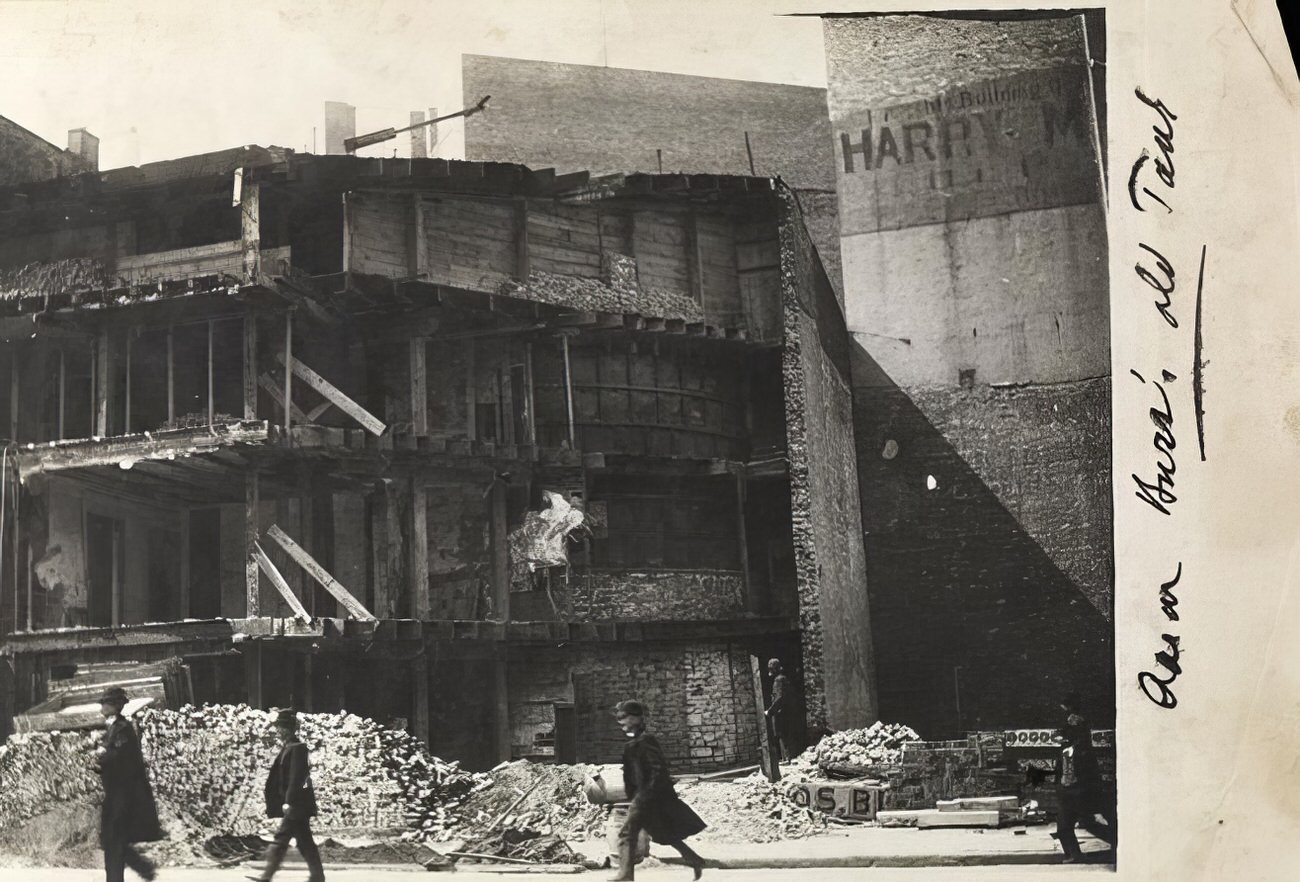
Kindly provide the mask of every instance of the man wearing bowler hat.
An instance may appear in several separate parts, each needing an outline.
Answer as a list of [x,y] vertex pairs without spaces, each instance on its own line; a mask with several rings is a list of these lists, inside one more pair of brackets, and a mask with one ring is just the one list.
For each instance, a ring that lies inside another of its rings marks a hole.
[[310,828],[310,818],[317,814],[317,805],[310,775],[309,748],[297,738],[298,720],[293,710],[278,710],[274,725],[283,745],[270,770],[264,792],[268,816],[282,820],[265,858],[265,868],[262,875],[247,877],[258,882],[269,882],[279,868],[287,851],[290,841],[294,840],[309,869],[309,882],[321,882],[325,879],[321,858]]
[[614,708],[618,724],[628,738],[623,757],[623,770],[626,792],[631,801],[627,820],[620,833],[619,870],[611,882],[631,882],[634,877],[634,850],[641,832],[645,830],[655,842],[672,846],[692,869],[696,880],[701,876],[705,861],[685,843],[685,839],[705,829],[706,825],[677,795],[665,757],[657,739],[645,731],[645,708],[639,701],[622,701]]
[[125,867],[129,867],[144,879],[151,880],[156,876],[156,867],[134,849],[133,843],[160,840],[163,835],[138,736],[132,724],[123,714],[128,698],[123,688],[109,688],[101,697],[100,705],[107,727],[95,760],[104,788],[100,836],[104,857],[107,882],[124,882]]

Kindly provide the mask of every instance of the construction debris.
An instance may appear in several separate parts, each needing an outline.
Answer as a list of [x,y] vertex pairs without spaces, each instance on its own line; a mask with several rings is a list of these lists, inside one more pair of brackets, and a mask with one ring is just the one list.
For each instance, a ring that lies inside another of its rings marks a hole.
[[902,757],[902,748],[905,743],[921,741],[920,736],[910,727],[900,724],[888,724],[878,721],[867,728],[841,731],[826,736],[816,745],[808,750],[796,760],[796,765],[807,768],[816,767],[825,770],[834,768],[864,771],[872,767],[898,762]]

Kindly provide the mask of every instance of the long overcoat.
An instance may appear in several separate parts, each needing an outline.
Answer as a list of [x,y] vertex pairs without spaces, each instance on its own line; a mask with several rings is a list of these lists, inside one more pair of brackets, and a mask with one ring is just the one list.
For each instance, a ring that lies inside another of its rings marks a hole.
[[104,731],[103,750],[96,761],[104,789],[104,798],[101,809],[100,837],[102,846],[117,842],[133,843],[160,840],[164,835],[159,822],[157,807],[149,780],[138,737],[134,727],[127,719],[120,716]]
[[[273,818],[286,817],[290,819],[310,818],[317,814],[318,808],[310,775],[309,749],[305,744],[295,739],[285,744],[273,763],[264,788],[267,815]],[[283,810],[285,805],[290,806],[288,811]]]
[[641,826],[654,841],[665,844],[679,842],[704,830],[707,825],[676,793],[666,759],[659,743],[653,735],[641,732],[624,745],[623,770],[625,786],[634,811],[638,814]]

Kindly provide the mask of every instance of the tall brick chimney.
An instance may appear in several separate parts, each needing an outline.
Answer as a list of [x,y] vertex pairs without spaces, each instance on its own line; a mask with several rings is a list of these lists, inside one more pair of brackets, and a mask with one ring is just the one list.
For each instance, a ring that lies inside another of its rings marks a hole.
[[[427,128],[422,128],[411,129],[411,158],[427,158]],[[410,125],[414,126],[426,121],[425,113],[421,111],[411,111],[409,115]]]
[[325,106],[325,145],[327,154],[345,154],[344,140],[356,136],[356,107],[343,102],[326,101]]
[[90,171],[99,171],[99,138],[91,134],[84,128],[77,128],[68,131],[68,150],[82,158],[88,165]]

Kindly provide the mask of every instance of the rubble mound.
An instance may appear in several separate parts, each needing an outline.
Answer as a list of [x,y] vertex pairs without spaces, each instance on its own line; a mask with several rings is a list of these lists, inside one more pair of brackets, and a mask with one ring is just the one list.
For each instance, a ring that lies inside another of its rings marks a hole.
[[795,761],[796,766],[803,768],[817,767],[822,769],[836,767],[865,768],[899,762],[902,756],[902,747],[905,743],[921,741],[921,737],[908,726],[900,724],[888,724],[878,721],[867,728],[839,731],[826,736],[816,745],[810,748]]
[[534,831],[541,836],[554,834],[568,841],[582,841],[602,833],[606,815],[604,807],[588,803],[582,789],[586,773],[584,766],[532,763],[521,760],[499,766],[490,773],[491,784],[478,790],[459,805],[459,821],[450,831],[456,835],[472,838],[499,821],[499,827]]
[[785,794],[790,782],[772,783],[758,773],[741,780],[730,782],[725,781],[684,783],[678,786],[679,795],[709,826],[699,837],[705,841],[737,843],[761,843],[804,838],[826,832],[829,822],[824,814],[798,806]]

